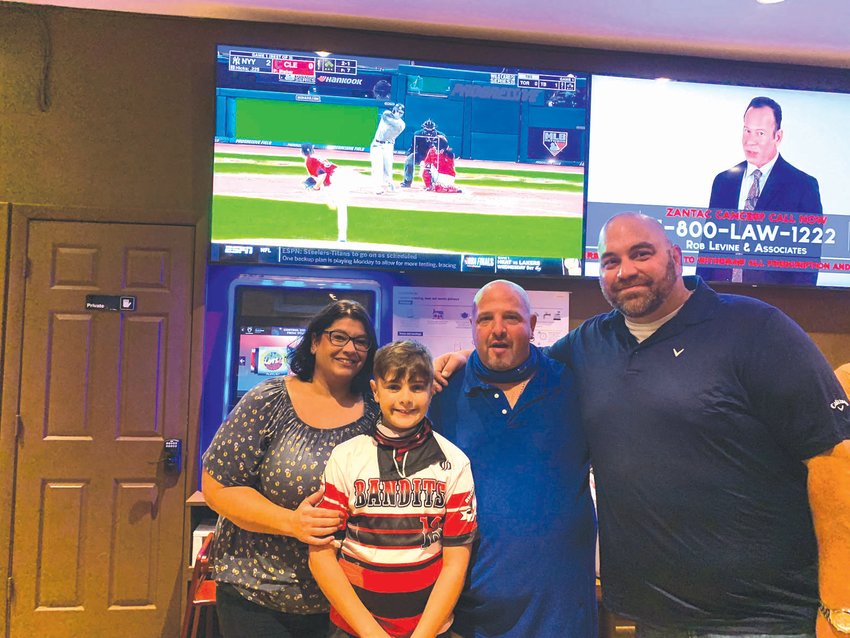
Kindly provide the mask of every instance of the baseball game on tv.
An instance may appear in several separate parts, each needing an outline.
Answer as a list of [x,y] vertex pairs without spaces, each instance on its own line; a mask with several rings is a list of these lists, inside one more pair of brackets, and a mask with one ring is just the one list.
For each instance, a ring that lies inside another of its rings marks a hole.
[[612,214],[626,210],[639,211],[660,220],[670,240],[681,248],[685,274],[698,274],[710,281],[809,286],[850,287],[850,158],[846,146],[850,125],[850,95],[843,93],[710,84],[593,75],[592,80],[586,223],[585,275],[598,275],[597,239],[602,225]]
[[259,263],[555,276],[581,275],[588,115],[588,77],[568,70],[495,68],[378,58],[323,52],[302,52],[220,44],[217,49],[217,80],[211,259],[215,262]]

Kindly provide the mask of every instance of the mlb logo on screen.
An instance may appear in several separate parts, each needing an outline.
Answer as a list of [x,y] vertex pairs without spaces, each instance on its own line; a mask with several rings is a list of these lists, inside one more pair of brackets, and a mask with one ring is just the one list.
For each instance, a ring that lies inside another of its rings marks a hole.
[[568,131],[553,131],[543,130],[543,144],[554,158],[556,156],[567,147],[568,141]]

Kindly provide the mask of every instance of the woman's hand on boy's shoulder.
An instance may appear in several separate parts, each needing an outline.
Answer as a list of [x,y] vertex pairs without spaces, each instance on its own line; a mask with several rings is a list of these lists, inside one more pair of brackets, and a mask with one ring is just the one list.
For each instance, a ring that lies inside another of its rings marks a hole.
[[316,507],[323,497],[324,490],[320,489],[308,496],[300,503],[293,513],[291,536],[309,545],[316,545],[320,546],[329,544],[333,542],[335,533],[341,529],[344,523],[343,517],[338,511]]

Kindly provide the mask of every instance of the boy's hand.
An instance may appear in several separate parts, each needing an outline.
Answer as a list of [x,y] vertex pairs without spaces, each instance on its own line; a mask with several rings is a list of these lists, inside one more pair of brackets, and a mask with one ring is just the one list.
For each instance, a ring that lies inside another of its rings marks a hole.
[[443,387],[447,386],[450,378],[454,372],[463,368],[466,364],[472,350],[467,349],[441,355],[434,360],[435,377],[434,388],[436,392],[441,391]]
[[342,528],[343,516],[338,512],[315,507],[321,500],[325,490],[321,488],[305,498],[294,511],[293,532],[292,536],[309,545],[327,545],[334,540],[333,534]]

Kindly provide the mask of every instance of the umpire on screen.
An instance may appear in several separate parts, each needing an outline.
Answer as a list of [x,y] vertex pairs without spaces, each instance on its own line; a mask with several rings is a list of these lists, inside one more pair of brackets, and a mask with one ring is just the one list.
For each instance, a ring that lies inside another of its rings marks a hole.
[[425,157],[432,146],[436,146],[438,152],[448,147],[448,142],[446,137],[442,132],[438,130],[434,121],[429,118],[423,122],[421,128],[414,133],[413,139],[405,160],[402,187],[408,189],[411,185],[413,180],[415,169]]

